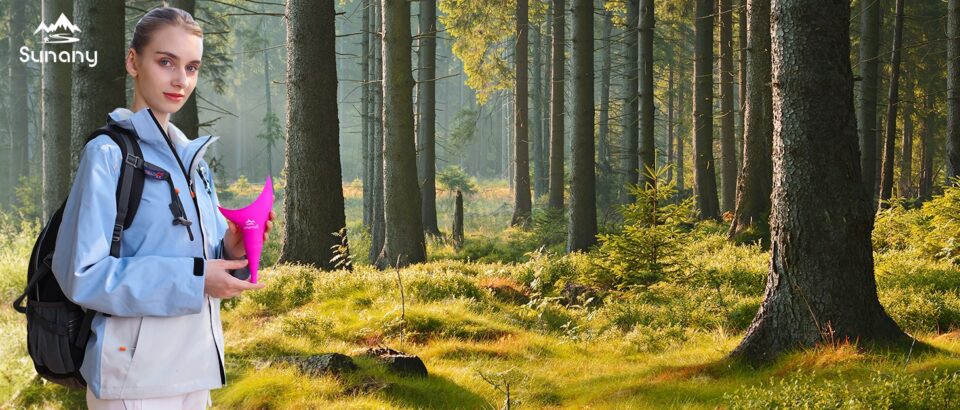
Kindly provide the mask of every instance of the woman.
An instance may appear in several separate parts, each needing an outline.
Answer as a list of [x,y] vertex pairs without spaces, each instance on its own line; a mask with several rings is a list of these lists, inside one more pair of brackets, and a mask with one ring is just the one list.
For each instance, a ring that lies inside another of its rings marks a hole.
[[[190,14],[174,7],[152,9],[137,23],[125,66],[135,85],[134,101],[131,109],[119,108],[110,113],[107,122],[136,132],[145,161],[170,176],[167,180],[146,177],[140,206],[130,227],[122,232],[120,258],[109,256],[110,245],[116,213],[116,191],[121,160],[120,148],[104,134],[86,144],[72,189],[65,207],[52,267],[65,293],[74,303],[97,311],[81,369],[88,386],[87,401],[89,408],[203,408],[210,403],[210,390],[225,385],[223,333],[219,313],[220,301],[263,286],[235,278],[230,272],[247,266],[240,231],[217,212],[218,200],[209,168],[202,158],[206,149],[217,137],[206,136],[190,141],[168,119],[180,109],[196,86],[203,52],[202,31]],[[183,206],[171,224],[171,197]]]

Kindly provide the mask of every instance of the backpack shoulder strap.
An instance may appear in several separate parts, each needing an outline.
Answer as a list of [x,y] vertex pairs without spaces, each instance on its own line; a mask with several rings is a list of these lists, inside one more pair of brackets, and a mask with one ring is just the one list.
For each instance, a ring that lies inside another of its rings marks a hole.
[[117,188],[117,214],[111,238],[111,249],[110,254],[115,257],[119,257],[122,231],[130,226],[138,209],[143,190],[144,176],[142,171],[144,161],[138,138],[134,132],[112,124],[107,125],[95,131],[88,137],[87,142],[103,134],[107,135],[120,147],[123,163],[120,170],[120,176]]

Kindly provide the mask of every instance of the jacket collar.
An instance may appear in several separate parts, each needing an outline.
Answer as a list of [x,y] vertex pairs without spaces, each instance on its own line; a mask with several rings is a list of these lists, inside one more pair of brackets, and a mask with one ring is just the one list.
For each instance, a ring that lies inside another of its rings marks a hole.
[[[168,150],[165,137],[160,131],[159,125],[149,108],[144,108],[136,112],[123,108],[117,108],[108,115],[108,122],[135,132],[140,140],[149,144],[158,144],[158,149],[164,151]],[[194,140],[189,140],[173,123],[168,121],[167,134],[172,140],[185,167],[194,168],[198,165],[195,160],[198,156],[202,158],[209,144],[216,141],[219,137],[207,135],[201,136]],[[195,170],[190,168],[191,173]]]
[[[126,129],[135,131],[140,140],[149,143],[166,144],[165,136],[160,131],[160,127],[153,114],[149,108],[143,108],[136,112],[121,107],[116,109],[108,115],[108,123],[116,125]],[[166,133],[170,138],[174,145],[181,148],[192,143],[173,123],[168,121]]]

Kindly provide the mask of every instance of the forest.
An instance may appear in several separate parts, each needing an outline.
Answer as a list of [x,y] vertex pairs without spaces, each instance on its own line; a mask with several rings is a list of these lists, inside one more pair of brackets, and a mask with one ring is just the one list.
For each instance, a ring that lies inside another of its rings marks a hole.
[[[227,384],[211,393],[214,408],[830,408],[960,408],[960,0],[336,0],[0,0],[0,192],[0,352],[0,402],[3,408],[83,408],[85,393],[40,379],[28,355],[26,319],[10,306],[25,287],[28,260],[38,235],[70,192],[86,138],[116,108],[132,105],[134,86],[123,65],[135,24],[153,7],[173,6],[191,13],[203,29],[203,62],[196,89],[171,120],[191,140],[208,134],[222,137],[205,153],[221,205],[237,209],[255,200],[272,177],[276,217],[260,263],[263,288],[221,301]],[[40,34],[65,18],[78,42],[58,45]]]

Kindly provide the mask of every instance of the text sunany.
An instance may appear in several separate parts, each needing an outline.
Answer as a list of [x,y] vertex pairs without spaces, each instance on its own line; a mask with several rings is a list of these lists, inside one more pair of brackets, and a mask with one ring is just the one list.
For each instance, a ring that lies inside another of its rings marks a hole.
[[97,66],[97,51],[62,51],[58,52],[52,51],[32,51],[26,46],[20,47],[20,61],[25,63],[29,61],[44,63],[48,62],[87,63],[90,68]]

